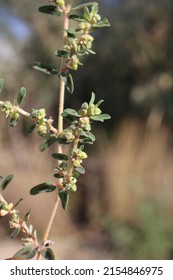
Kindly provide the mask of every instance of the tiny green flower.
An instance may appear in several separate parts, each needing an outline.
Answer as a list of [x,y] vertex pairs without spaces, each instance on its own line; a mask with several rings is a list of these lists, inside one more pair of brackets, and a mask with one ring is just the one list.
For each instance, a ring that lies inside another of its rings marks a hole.
[[94,39],[91,35],[85,34],[81,37],[81,38],[79,42],[81,46],[85,47],[89,49],[91,49],[92,45],[92,43]]
[[100,107],[99,109],[98,106],[93,104],[90,104],[88,110],[88,116],[100,115],[101,113]]
[[80,24],[79,22],[78,29],[86,33],[87,32],[89,32],[92,26],[89,22],[81,22]]
[[91,129],[90,121],[89,117],[82,117],[79,119],[80,125],[81,127],[88,131],[92,130]]

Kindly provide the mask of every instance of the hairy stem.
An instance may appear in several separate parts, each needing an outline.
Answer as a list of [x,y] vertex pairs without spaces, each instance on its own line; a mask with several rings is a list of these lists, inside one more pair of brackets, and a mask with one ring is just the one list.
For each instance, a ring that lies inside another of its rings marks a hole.
[[[63,131],[63,120],[62,115],[64,108],[65,87],[65,82],[60,79],[59,96],[59,103],[58,122],[58,126],[57,130],[59,134],[60,133]],[[57,210],[59,203],[59,195],[57,191],[55,202],[52,211],[50,215],[49,221],[43,237],[43,242],[48,239],[49,234],[52,227]],[[67,5],[64,10],[63,31],[64,29],[63,36],[63,47],[66,43],[67,39],[67,33],[66,31],[69,27],[69,20],[68,15],[71,9],[71,4],[67,4]],[[62,57],[61,61],[60,72],[62,71],[64,64],[64,60]],[[60,145],[58,145],[58,153],[62,153],[62,146]],[[38,260],[41,259],[41,254],[39,251],[37,257]],[[61,184],[61,179],[58,179],[58,184]]]

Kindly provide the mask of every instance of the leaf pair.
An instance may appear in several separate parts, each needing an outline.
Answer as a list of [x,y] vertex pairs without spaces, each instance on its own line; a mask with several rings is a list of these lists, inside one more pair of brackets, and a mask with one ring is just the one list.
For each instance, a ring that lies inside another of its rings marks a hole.
[[[35,195],[46,192],[50,192],[54,191],[57,187],[56,188],[55,184],[47,183],[44,183],[40,184],[34,187],[30,190],[30,194],[33,195]],[[64,190],[60,191],[59,190],[59,195],[63,209],[65,210],[67,206],[69,199],[69,192],[67,191],[62,191]]]

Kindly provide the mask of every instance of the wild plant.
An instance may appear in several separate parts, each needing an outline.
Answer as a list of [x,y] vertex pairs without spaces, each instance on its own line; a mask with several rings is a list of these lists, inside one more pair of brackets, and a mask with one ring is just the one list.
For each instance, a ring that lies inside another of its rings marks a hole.
[[[63,48],[55,51],[54,55],[55,59],[55,65],[50,64],[43,62],[38,62],[34,63],[33,68],[59,80],[59,101],[57,110],[58,120],[58,126],[56,129],[52,117],[47,117],[45,108],[37,109],[32,109],[30,113],[22,109],[21,105],[26,95],[26,87],[21,87],[14,101],[0,101],[1,110],[9,120],[9,125],[14,128],[19,122],[22,117],[29,119],[30,125],[27,132],[30,134],[34,131],[42,138],[39,148],[41,152],[45,151],[48,147],[54,145],[55,152],[51,155],[56,162],[54,177],[55,182],[43,182],[31,188],[30,193],[32,195],[54,192],[55,200],[52,210],[45,232],[40,242],[37,237],[37,232],[33,225],[29,224],[30,210],[21,219],[17,207],[21,200],[15,203],[7,202],[2,194],[13,178],[13,174],[5,177],[1,176],[0,195],[0,217],[9,216],[9,225],[12,230],[11,238],[15,238],[19,233],[22,234],[22,249],[8,259],[14,260],[19,259],[23,260],[32,258],[53,260],[55,257],[52,249],[50,248],[53,243],[49,238],[50,231],[53,224],[59,203],[61,201],[62,208],[65,210],[69,201],[70,193],[77,191],[77,182],[80,175],[86,173],[82,163],[88,156],[85,150],[85,145],[95,143],[95,137],[92,131],[92,122],[102,122],[111,118],[108,114],[103,114],[100,108],[103,100],[96,101],[96,96],[92,91],[89,103],[85,101],[77,111],[71,108],[64,108],[65,96],[66,92],[72,95],[74,91],[74,84],[72,75],[73,71],[77,71],[83,65],[82,61],[82,57],[86,55],[94,55],[93,44],[94,40],[93,33],[101,28],[111,26],[107,19],[102,19],[98,10],[99,6],[97,2],[90,2],[74,6],[72,0],[50,0],[51,4],[39,7],[39,12],[56,17],[63,16],[63,25],[62,36]],[[68,155],[64,152],[64,148],[67,144],[70,147]],[[4,80],[0,79],[0,92],[3,88]],[[58,57],[60,60],[60,65],[59,70],[56,65]],[[66,122],[66,126],[64,129],[64,122]],[[71,28],[70,22],[73,23]]]

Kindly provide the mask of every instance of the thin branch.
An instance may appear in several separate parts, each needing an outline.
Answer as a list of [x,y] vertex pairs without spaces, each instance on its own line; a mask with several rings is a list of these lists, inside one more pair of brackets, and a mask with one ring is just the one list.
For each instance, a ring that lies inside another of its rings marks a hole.
[[[15,110],[21,115],[25,117],[30,119],[32,122],[36,123],[36,122],[31,116],[31,114],[26,111],[22,109],[18,106],[13,106],[14,110]],[[50,121],[49,123],[49,118],[48,121],[50,131],[51,131],[56,134],[58,133],[57,129],[51,125]],[[5,102],[1,101],[0,102],[0,106],[3,106]]]

